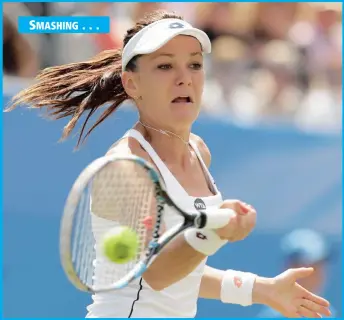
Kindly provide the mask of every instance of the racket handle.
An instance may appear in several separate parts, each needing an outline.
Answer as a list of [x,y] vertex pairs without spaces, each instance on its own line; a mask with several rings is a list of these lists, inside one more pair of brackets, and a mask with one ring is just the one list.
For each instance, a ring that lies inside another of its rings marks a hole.
[[225,208],[219,209],[215,209],[217,210],[207,212],[206,217],[206,222],[204,226],[204,228],[211,229],[218,229],[223,227],[229,223],[231,217],[235,216],[237,214],[231,209]]

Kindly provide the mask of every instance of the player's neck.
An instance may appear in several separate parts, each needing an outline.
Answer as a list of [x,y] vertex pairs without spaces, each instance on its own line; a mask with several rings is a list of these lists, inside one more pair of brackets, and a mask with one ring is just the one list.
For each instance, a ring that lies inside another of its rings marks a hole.
[[173,132],[169,130],[160,130],[156,127],[152,125],[148,125],[142,121],[136,128],[137,129],[148,138],[149,142],[154,149],[158,154],[161,159],[166,162],[171,163],[178,164],[184,166],[186,162],[190,159],[190,148],[189,143],[190,131],[186,130],[178,132],[175,131]]

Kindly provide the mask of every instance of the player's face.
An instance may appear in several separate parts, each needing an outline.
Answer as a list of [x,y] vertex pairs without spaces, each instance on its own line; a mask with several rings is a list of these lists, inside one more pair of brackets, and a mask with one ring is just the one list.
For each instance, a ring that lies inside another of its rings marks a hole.
[[152,54],[146,55],[138,59],[138,72],[134,73],[135,80],[138,90],[138,95],[142,97],[139,108],[142,117],[152,123],[176,129],[188,128],[197,117],[199,113],[204,82],[203,58],[200,44],[198,40],[189,36],[177,36],[160,49]]

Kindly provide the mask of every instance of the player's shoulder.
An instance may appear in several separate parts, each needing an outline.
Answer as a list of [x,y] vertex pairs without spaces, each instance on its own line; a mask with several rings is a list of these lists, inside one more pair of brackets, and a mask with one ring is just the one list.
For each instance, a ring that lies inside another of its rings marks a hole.
[[190,139],[195,143],[201,155],[203,160],[207,167],[209,167],[211,163],[211,153],[208,147],[204,141],[201,137],[195,134],[191,133]]
[[148,154],[142,147],[139,142],[135,139],[130,137],[125,137],[114,143],[109,149],[106,154],[107,155],[113,154],[128,155],[134,155],[142,158],[150,162],[150,158]]
[[159,170],[154,162],[150,156],[136,139],[131,137],[124,137],[112,145],[107,152],[106,155],[114,154],[118,154],[120,156],[128,156],[133,155],[141,158],[145,160],[153,166],[159,174]]

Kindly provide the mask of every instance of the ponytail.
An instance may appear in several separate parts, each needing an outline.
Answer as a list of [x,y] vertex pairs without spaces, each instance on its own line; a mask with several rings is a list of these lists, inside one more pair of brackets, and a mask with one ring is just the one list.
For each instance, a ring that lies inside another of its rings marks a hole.
[[[122,85],[121,76],[121,50],[107,50],[99,54],[92,59],[86,62],[73,63],[44,69],[36,78],[37,82],[27,89],[22,91],[13,98],[10,107],[4,111],[11,111],[21,104],[25,104],[33,108],[41,109],[46,108],[49,118],[58,119],[72,117],[63,130],[62,139],[69,137],[72,131],[81,117],[85,114],[88,114],[82,126],[77,145],[84,141],[93,130],[112,113],[116,110],[119,105],[129,98]],[[109,105],[83,137],[88,122],[90,118],[95,112],[99,108],[105,104]]]

